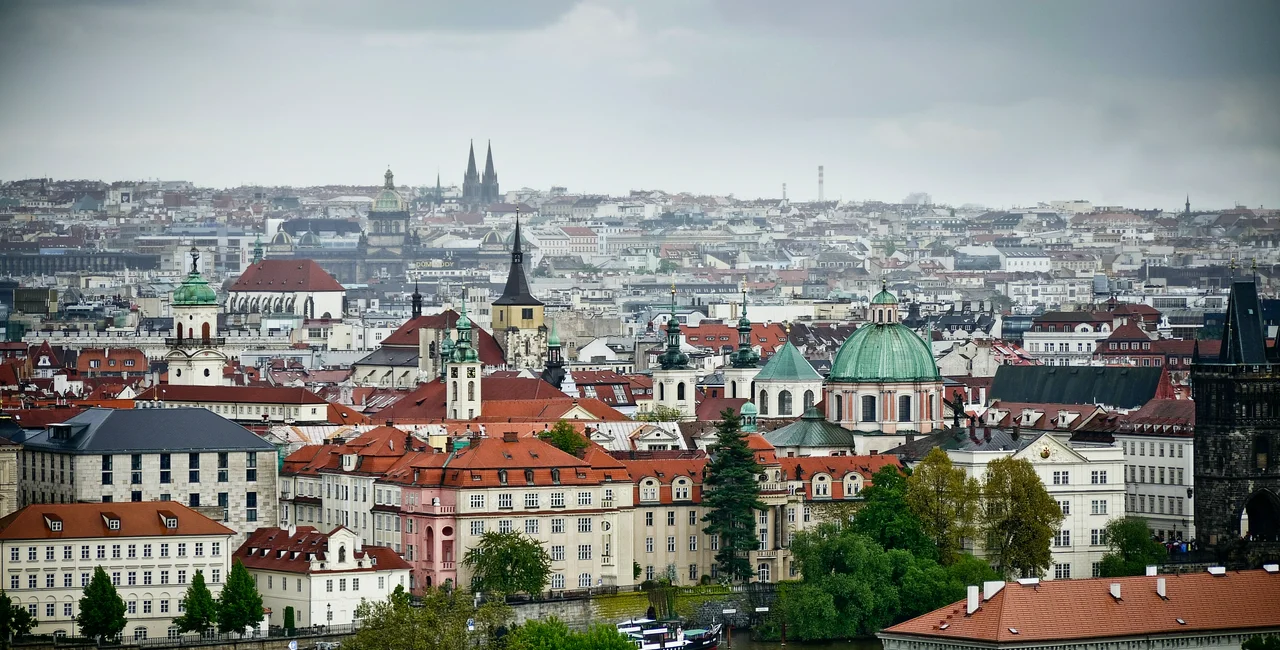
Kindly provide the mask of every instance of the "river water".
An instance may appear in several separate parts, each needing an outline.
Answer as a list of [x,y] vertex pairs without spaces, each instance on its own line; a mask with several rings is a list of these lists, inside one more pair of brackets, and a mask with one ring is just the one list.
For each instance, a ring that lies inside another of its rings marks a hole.
[[879,639],[874,638],[866,639],[860,639],[848,642],[827,642],[805,643],[790,641],[784,646],[779,642],[752,641],[748,631],[735,631],[731,644],[721,644],[721,650],[774,650],[778,650],[785,647],[789,650],[882,650],[882,645]]

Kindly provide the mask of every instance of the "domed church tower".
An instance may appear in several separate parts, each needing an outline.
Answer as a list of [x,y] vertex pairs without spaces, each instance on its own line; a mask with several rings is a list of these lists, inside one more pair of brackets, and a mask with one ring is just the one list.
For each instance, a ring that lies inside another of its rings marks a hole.
[[871,300],[867,315],[868,323],[856,330],[842,345],[835,358],[824,388],[826,419],[858,432],[887,434],[927,433],[943,427],[941,405],[942,381],[929,344],[914,332],[899,322],[898,299],[882,285],[882,290]]
[[217,336],[219,306],[215,292],[198,271],[199,251],[193,247],[190,252],[192,263],[191,270],[180,286],[172,293],[171,306],[174,323],[173,337],[165,339],[170,350],[165,357],[168,364],[169,384],[211,386],[223,384],[223,370],[228,357],[220,350],[226,340]]

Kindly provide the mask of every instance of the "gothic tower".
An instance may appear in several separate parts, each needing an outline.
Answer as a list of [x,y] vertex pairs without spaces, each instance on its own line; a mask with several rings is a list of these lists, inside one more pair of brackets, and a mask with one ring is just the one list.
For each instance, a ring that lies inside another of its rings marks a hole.
[[547,367],[548,331],[544,321],[544,305],[531,295],[525,273],[519,218],[517,213],[517,221],[513,240],[509,273],[503,293],[492,305],[492,326],[495,338],[503,350],[506,366],[511,369],[520,370],[524,369],[537,370]]
[[217,336],[219,306],[214,291],[198,271],[199,251],[193,247],[190,252],[192,262],[191,271],[180,286],[173,292],[171,302],[174,324],[173,337],[165,340],[170,350],[165,356],[168,365],[169,383],[175,385],[217,386],[223,384],[223,370],[228,357],[220,350],[225,340]]
[[556,330],[554,321],[551,322],[548,341],[547,360],[541,378],[556,388],[561,389],[565,379],[565,372],[560,339]]
[[486,164],[481,183],[481,198],[487,204],[499,202],[500,198],[500,193],[497,175],[494,167],[491,143],[489,143],[487,149]]
[[696,415],[696,370],[689,367],[687,355],[681,351],[681,333],[679,321],[676,312],[676,292],[673,284],[671,291],[671,308],[670,315],[666,328],[666,350],[659,357],[660,368],[653,371],[654,399],[654,407],[664,407],[679,413],[682,420],[693,420]]
[[1199,355],[1197,346],[1190,373],[1196,413],[1194,445],[1194,495],[1189,487],[1187,499],[1194,500],[1193,512],[1197,539],[1206,547],[1234,543],[1242,537],[1251,540],[1249,545],[1259,552],[1280,552],[1280,419],[1280,350],[1268,346],[1255,282],[1251,279],[1233,281],[1219,356],[1209,360]]
[[759,355],[754,349],[751,339],[751,322],[748,317],[746,295],[744,290],[742,305],[742,313],[738,323],[738,349],[731,354],[730,363],[723,371],[725,383],[725,396],[729,398],[742,398],[751,399],[754,394],[752,383],[758,372]]
[[472,210],[482,202],[481,189],[481,181],[475,160],[474,143],[472,142],[470,146],[467,168],[464,177],[462,191],[462,204]]

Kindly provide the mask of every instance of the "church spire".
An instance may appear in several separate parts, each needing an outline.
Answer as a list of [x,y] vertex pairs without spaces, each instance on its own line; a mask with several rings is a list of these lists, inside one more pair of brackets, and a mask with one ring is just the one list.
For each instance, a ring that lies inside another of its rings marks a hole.
[[1184,214],[1186,215],[1190,215],[1190,209],[1189,194],[1187,194],[1186,198]]
[[420,294],[418,282],[415,279],[414,288],[414,292],[411,299],[412,310],[411,315],[412,318],[419,318],[422,314],[422,295]]
[[494,167],[491,141],[487,145],[487,151],[485,169],[483,177],[485,183],[488,183],[492,180],[496,180],[496,173]]
[[523,259],[522,240],[519,216],[519,211],[517,207],[516,226],[513,237],[510,268],[506,284],[502,296],[492,304],[496,306],[512,305],[531,306],[539,306],[543,304],[532,296],[524,270]]
[[674,282],[671,287],[671,296],[670,313],[667,325],[667,343],[665,352],[658,359],[663,370],[680,370],[687,369],[688,357],[682,352],[680,344],[681,334],[679,320],[676,314],[676,289]]
[[465,179],[478,178],[479,174],[478,173],[475,159],[474,142],[472,141],[470,145],[469,156],[467,170],[465,175]]
[[747,315],[747,294],[744,289],[742,301],[742,314],[738,323],[739,343],[738,350],[733,354],[732,365],[736,368],[755,368],[760,356],[754,351],[751,340],[751,322]]

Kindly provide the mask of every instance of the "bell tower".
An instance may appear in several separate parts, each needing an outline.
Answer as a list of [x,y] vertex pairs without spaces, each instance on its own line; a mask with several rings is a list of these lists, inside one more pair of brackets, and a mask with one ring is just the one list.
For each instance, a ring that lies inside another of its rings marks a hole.
[[653,372],[654,396],[654,407],[664,407],[678,412],[682,420],[693,420],[696,414],[696,370],[689,367],[688,357],[681,349],[681,333],[679,320],[676,314],[676,289],[672,284],[670,314],[666,328],[666,350],[659,357],[660,368]]
[[171,307],[174,322],[173,335],[165,341],[170,350],[165,356],[168,366],[169,384],[214,386],[223,384],[223,369],[228,359],[221,349],[226,339],[217,336],[219,306],[217,302],[216,294],[199,272],[199,251],[193,247],[190,252],[191,270],[182,283],[172,294]]
[[548,330],[544,321],[544,305],[531,294],[524,268],[523,247],[519,214],[517,210],[508,277],[502,295],[492,303],[492,326],[495,338],[503,350],[506,367],[516,370],[540,370],[546,367],[548,350]]
[[457,339],[453,347],[451,360],[447,365],[447,394],[446,414],[449,419],[460,420],[470,420],[481,415],[481,364],[476,351],[472,344],[472,325],[467,314],[464,300],[456,326]]
[[742,302],[742,313],[737,325],[738,337],[738,349],[730,355],[730,363],[723,371],[725,382],[725,397],[751,399],[754,394],[752,383],[759,370],[759,355],[754,349],[751,339],[752,325],[747,313],[747,298],[744,290]]

